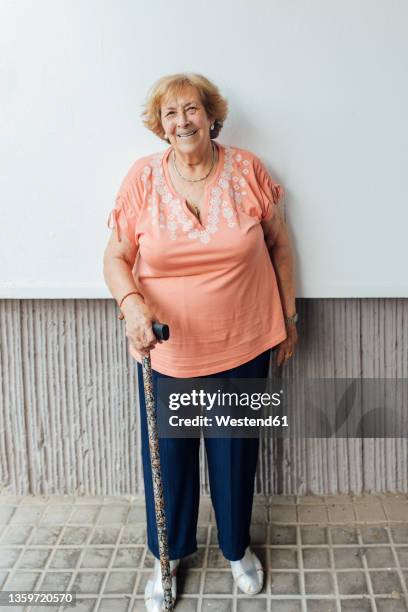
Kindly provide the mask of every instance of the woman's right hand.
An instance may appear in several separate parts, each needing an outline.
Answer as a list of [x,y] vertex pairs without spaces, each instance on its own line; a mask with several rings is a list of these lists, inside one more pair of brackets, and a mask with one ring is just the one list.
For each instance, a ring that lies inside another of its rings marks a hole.
[[129,301],[128,304],[122,306],[122,310],[125,318],[126,330],[126,335],[134,348],[143,356],[148,356],[149,352],[154,348],[157,342],[160,342],[153,333],[152,324],[157,319],[152,311],[145,303]]

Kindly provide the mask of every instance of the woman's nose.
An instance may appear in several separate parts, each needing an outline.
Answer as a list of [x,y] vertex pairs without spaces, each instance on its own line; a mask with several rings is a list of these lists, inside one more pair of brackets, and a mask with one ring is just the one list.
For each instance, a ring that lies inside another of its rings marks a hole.
[[186,125],[188,122],[185,112],[181,111],[183,112],[179,113],[177,120],[177,122],[180,127]]

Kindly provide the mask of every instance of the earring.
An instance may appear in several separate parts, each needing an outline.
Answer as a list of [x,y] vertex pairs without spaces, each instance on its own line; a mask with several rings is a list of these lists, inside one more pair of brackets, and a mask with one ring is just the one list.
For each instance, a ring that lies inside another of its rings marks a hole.
[[213,123],[210,127],[211,130],[214,130],[215,125]]

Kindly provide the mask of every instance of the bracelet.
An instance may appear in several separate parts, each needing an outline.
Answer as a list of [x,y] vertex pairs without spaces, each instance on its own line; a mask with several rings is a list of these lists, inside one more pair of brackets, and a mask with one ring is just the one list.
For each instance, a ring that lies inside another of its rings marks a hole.
[[[128,293],[123,297],[122,298],[119,303],[119,309],[120,309],[124,301],[128,296],[133,295],[133,294],[138,295],[143,299],[144,299],[141,293],[137,291],[132,291]],[[125,319],[124,318],[124,316],[122,312],[119,313],[118,318],[121,320]]]
[[296,324],[298,320],[298,315],[296,312],[295,314],[289,317],[285,316],[284,317],[286,325],[296,325]]

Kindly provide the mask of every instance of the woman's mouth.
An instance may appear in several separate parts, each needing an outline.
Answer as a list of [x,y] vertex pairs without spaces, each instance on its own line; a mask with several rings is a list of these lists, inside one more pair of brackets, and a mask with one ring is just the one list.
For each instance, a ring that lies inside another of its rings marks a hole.
[[184,133],[185,134],[178,134],[178,137],[184,139],[188,138],[194,135],[197,131],[198,130],[192,130],[192,131]]

